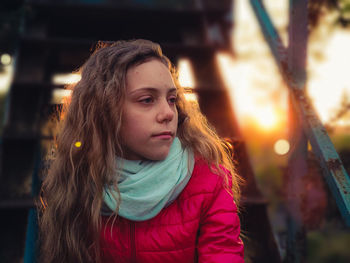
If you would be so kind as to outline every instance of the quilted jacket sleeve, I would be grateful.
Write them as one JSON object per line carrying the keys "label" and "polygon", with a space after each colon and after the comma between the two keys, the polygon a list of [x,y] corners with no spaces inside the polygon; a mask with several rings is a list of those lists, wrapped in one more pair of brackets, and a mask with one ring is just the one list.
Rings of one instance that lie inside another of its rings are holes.
{"label": "quilted jacket sleeve", "polygon": [[243,255],[244,250],[243,243],[239,237],[240,231],[240,221],[237,212],[237,208],[233,200],[233,198],[223,186],[223,180],[219,179],[217,184],[213,193],[208,193],[208,200],[207,204],[204,204],[201,220],[198,238],[197,247],[198,263],[240,263],[244,262]]}

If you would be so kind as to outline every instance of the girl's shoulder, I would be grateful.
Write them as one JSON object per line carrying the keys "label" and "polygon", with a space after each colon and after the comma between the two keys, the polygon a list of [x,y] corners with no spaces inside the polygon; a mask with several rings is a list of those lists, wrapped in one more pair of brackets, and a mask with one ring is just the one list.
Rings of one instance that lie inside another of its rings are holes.
{"label": "girl's shoulder", "polygon": [[225,186],[226,182],[225,177],[229,178],[228,173],[226,169],[221,167],[223,172],[219,173],[214,165],[210,164],[206,161],[200,157],[195,157],[195,163],[191,178],[188,183],[188,184],[184,190],[184,195],[186,196],[190,195],[205,194],[212,194],[216,192],[222,188],[226,188]]}

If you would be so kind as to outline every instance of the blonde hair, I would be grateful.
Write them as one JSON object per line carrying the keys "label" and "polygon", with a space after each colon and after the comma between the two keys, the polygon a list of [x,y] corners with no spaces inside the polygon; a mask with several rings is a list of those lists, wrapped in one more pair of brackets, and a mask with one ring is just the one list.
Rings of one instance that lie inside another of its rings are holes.
{"label": "blonde hair", "polygon": [[[178,99],[176,104],[179,116],[178,136],[183,146],[191,148],[195,153],[205,160],[218,174],[223,175],[227,181],[232,181],[231,191],[237,204],[240,196],[239,185],[239,178],[235,172],[226,143],[218,136],[201,113],[197,104],[186,101],[184,95],[184,89],[179,85],[177,73],[174,67],[163,53],[159,45],[148,40],[134,40],[111,43],[100,43],[95,51],[81,68],[81,79],[73,88],[71,99],[64,105],[55,146],[54,158],[43,181],[42,190],[46,206],[41,212],[39,220],[41,248],[40,256],[41,262],[101,262],[99,241],[101,228],[101,221],[100,212],[103,201],[103,189],[106,184],[114,183],[117,191],[115,180],[116,169],[115,164],[115,156],[123,156],[123,151],[120,139],[120,131],[122,123],[121,112],[125,96],[126,88],[125,80],[128,69],[152,59],[157,59],[168,67],[174,79],[178,92]],[[75,142],[81,142],[80,148],[75,146]]]}

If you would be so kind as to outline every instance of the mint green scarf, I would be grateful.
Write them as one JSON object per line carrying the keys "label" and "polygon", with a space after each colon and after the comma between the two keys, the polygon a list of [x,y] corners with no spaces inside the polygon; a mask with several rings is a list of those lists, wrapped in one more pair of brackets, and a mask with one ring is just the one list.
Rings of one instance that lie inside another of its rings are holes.
{"label": "mint green scarf", "polygon": [[[118,214],[123,217],[135,221],[142,221],[150,219],[154,217],[165,207],[171,204],[181,192],[187,184],[191,176],[194,166],[194,157],[192,151],[182,148],[180,140],[176,137],[173,142],[168,155],[166,159],[162,161],[157,161],[129,160],[117,158],[117,171],[120,175],[118,182],[118,186],[121,196],[121,200]],[[104,198],[105,203],[111,211],[116,211],[117,205],[116,201],[111,193],[117,196],[117,193],[112,190],[111,187],[105,187]]]}

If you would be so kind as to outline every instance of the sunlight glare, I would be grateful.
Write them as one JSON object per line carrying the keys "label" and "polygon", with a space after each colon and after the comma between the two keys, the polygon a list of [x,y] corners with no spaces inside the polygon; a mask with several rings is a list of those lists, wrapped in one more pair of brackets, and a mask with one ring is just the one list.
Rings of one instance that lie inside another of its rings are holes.
{"label": "sunlight glare", "polygon": [[308,92],[313,101],[316,108],[320,116],[321,121],[325,123],[332,117],[340,104],[343,95],[346,94],[350,96],[349,70],[350,52],[348,52],[350,45],[350,30],[338,29],[333,32],[333,34],[328,37],[329,39],[327,44],[323,46],[322,52],[324,57],[322,60],[315,61],[310,58],[310,71],[308,85]]}
{"label": "sunlight glare", "polygon": [[58,85],[64,85],[77,83],[81,79],[81,75],[77,73],[68,73],[66,74],[57,74],[53,75],[52,80],[53,84]]}
{"label": "sunlight glare", "polygon": [[194,88],[195,86],[195,84],[192,70],[190,61],[187,59],[180,59],[178,64],[179,80],[181,86],[183,87],[190,88]]}
{"label": "sunlight glare", "polygon": [[[270,130],[279,126],[283,119],[282,117],[286,107],[285,102],[286,90],[281,87],[278,75],[272,78],[273,67],[265,67],[265,72],[261,70],[260,64],[251,60],[233,60],[230,56],[223,54],[218,54],[217,58],[219,63],[219,67],[222,72],[224,80],[229,89],[230,94],[238,121],[242,126],[247,125],[251,119],[264,130]],[[279,95],[274,98],[270,95],[275,95],[276,89]]]}
{"label": "sunlight glare", "polygon": [[269,130],[273,128],[277,123],[277,115],[273,108],[266,105],[265,107],[261,107],[261,108],[258,112],[254,113],[257,115],[255,117],[257,122],[261,128],[262,128],[265,130]]}
{"label": "sunlight glare", "polygon": [[198,98],[196,94],[194,93],[185,93],[184,95],[186,100],[189,101],[197,102],[198,100]]}
{"label": "sunlight glare", "polygon": [[51,102],[51,104],[59,104],[63,103],[66,98],[70,96],[71,96],[72,90],[62,89],[60,89],[56,88],[58,89],[53,89],[52,97]]}

